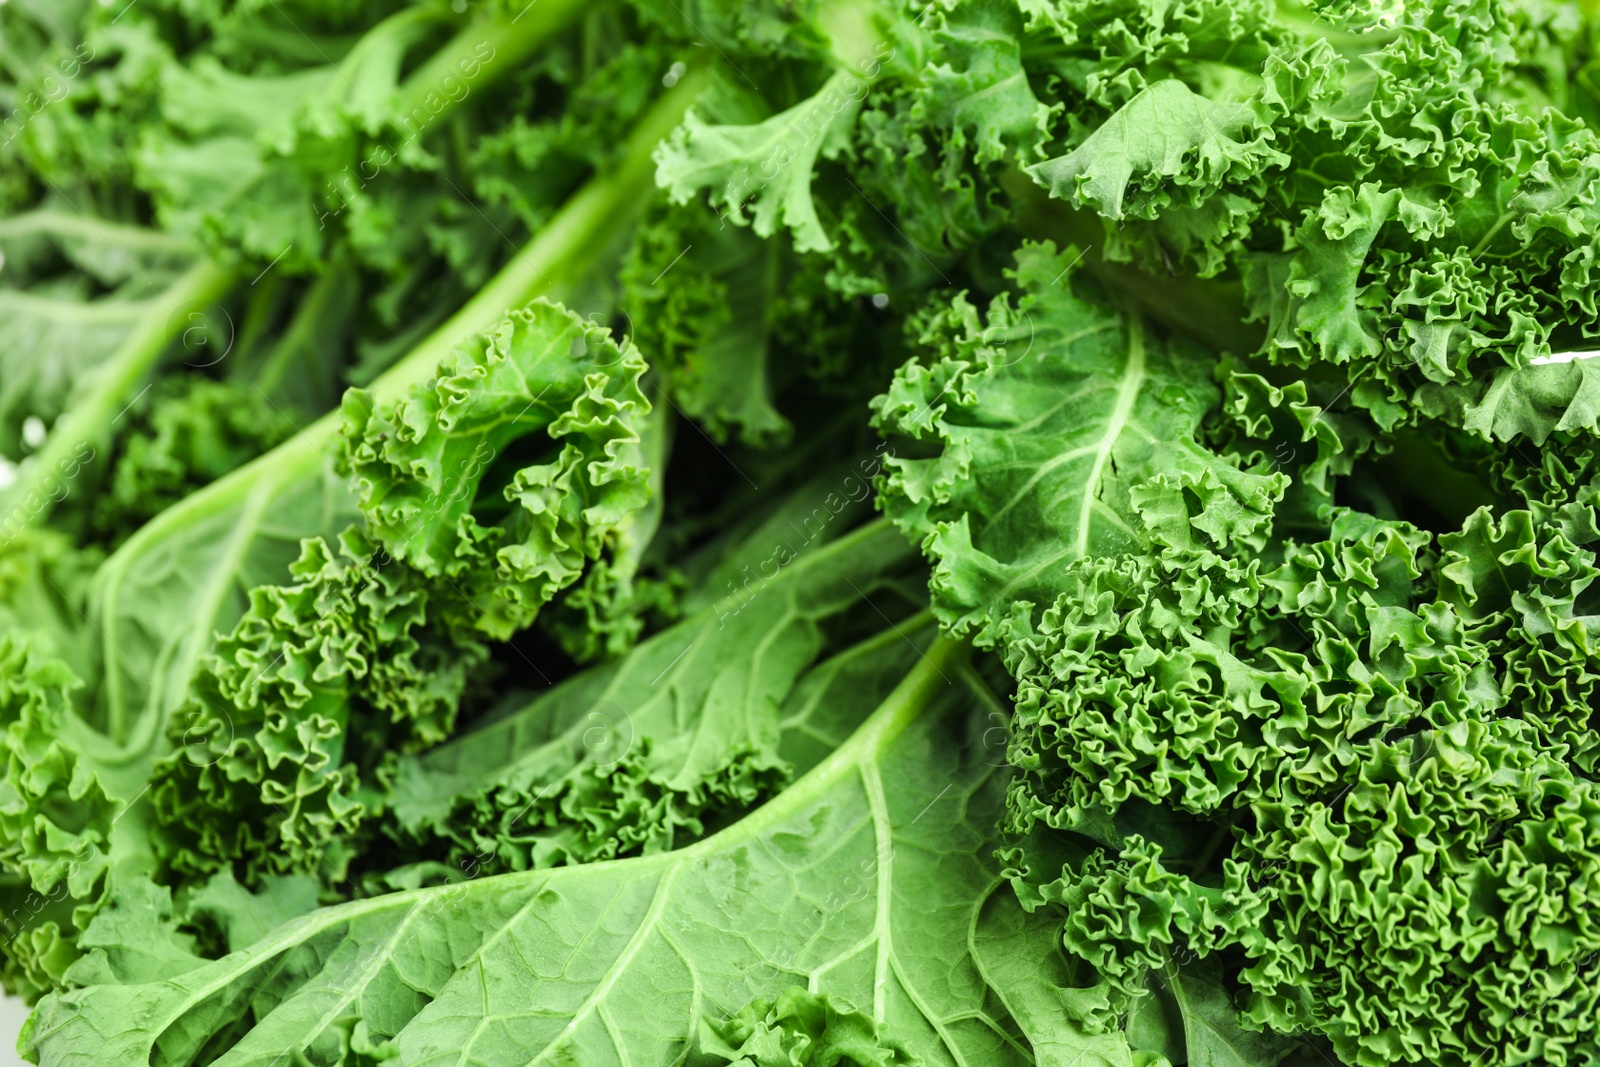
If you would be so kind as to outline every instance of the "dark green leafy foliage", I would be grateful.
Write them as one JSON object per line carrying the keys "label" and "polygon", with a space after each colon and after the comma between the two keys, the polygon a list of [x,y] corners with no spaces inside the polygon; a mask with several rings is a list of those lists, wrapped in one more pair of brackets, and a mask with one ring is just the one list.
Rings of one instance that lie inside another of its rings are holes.
{"label": "dark green leafy foliage", "polygon": [[38,1004],[19,1045],[38,1064],[1030,1065],[1043,1067],[1600,1065],[1600,557],[1596,240],[1600,230],[1600,13],[1592,1],[830,0],[826,2],[141,0],[134,6],[14,0],[0,7],[0,855],[0,982]]}

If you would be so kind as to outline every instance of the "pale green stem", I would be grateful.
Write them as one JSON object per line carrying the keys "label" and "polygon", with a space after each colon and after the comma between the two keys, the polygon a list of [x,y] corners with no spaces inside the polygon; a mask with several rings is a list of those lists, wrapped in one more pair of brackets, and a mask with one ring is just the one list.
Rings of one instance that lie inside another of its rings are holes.
{"label": "pale green stem", "polygon": [[41,233],[105,244],[124,250],[179,253],[193,252],[194,248],[187,240],[165,232],[103,220],[91,220],[87,216],[50,209],[42,209],[0,220],[0,239],[32,235]]}
{"label": "pale green stem", "polygon": [[220,299],[237,280],[233,270],[207,261],[193,268],[151,302],[122,346],[95,372],[86,394],[73,401],[69,412],[55,423],[39,450],[21,465],[18,479],[5,496],[4,534],[34,525],[46,518],[59,498],[45,488],[52,480],[67,483],[88,463],[108,446],[114,422],[173,341],[186,327],[185,308],[205,309]]}
{"label": "pale green stem", "polygon": [[437,97],[445,108],[469,97],[470,92],[456,99],[449,91],[453,83],[471,86],[490,81],[518,68],[523,61],[585,9],[584,0],[524,0],[517,12],[493,16],[468,25],[412,73],[401,88],[395,113],[404,116],[419,108],[429,109],[429,97]]}
{"label": "pale green stem", "polygon": [[[369,387],[381,403],[401,397],[412,385],[433,375],[441,359],[469,337],[492,327],[509,312],[542,295],[556,300],[567,294],[591,256],[629,225],[653,189],[653,148],[675,126],[705,81],[704,70],[691,71],[651,109],[634,130],[619,166],[594,178],[567,202],[552,219],[472,300]],[[112,567],[120,557],[137,556],[155,542],[199,517],[236,504],[254,493],[313,474],[340,428],[343,416],[336,410],[311,424],[291,439],[184,499],[139,529],[106,564]]]}

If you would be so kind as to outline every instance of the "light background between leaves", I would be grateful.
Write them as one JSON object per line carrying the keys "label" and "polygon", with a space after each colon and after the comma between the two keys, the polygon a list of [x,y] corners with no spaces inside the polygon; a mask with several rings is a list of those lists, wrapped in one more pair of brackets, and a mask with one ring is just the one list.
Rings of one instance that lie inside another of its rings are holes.
{"label": "light background between leaves", "polygon": [[0,993],[0,1067],[22,1067],[23,1062],[16,1052],[16,1040],[22,1026],[29,1013],[29,1009],[20,998]]}

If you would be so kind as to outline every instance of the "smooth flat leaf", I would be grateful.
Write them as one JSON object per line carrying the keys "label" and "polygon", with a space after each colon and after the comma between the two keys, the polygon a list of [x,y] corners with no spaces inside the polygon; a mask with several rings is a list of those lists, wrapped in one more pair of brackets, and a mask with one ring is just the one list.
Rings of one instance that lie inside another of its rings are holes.
{"label": "smooth flat leaf", "polygon": [[[750,586],[642,643],[627,656],[578,675],[526,704],[427,752],[399,762],[392,788],[394,821],[400,837],[450,842],[461,865],[549,866],[672,847],[674,835],[693,831],[702,819],[755,802],[822,757],[814,745],[864,713],[859,696],[840,694],[840,675],[856,679],[860,692],[877,694],[925,631],[914,618],[835,661],[823,656],[836,642],[828,637],[845,613],[876,613],[871,596],[905,569],[916,553],[890,525],[872,524],[801,558],[781,557]],[[785,744],[787,734],[804,726],[812,742]],[[780,754],[784,747],[797,754],[816,753],[795,767]]]}
{"label": "smooth flat leaf", "polygon": [[1198,968],[1177,969],[1165,984],[1181,1011],[1187,1048],[1187,1062],[1194,1067],[1270,1067],[1282,1060],[1290,1048],[1283,1039],[1269,1033],[1247,1032],[1240,1027],[1237,1010],[1215,974]]}
{"label": "smooth flat leaf", "polygon": [[[847,1002],[876,1020],[926,1063],[1028,1063],[1026,1048],[964,936],[989,898],[996,877],[989,856],[1002,783],[973,747],[958,670],[957,646],[940,643],[846,744],[783,795],[730,829],[689,849],[631,860],[501,876],[354,902],[296,919],[246,950],[158,983],[93,987],[48,999],[24,1039],[44,1067],[162,1058],[169,1063],[269,1064],[290,1052],[314,1063],[334,1063],[358,1031],[400,1064],[665,1063],[690,1050],[702,1017],[724,1020],[752,1000],[799,984]],[[1043,928],[1018,947],[1047,954],[1051,940]]]}

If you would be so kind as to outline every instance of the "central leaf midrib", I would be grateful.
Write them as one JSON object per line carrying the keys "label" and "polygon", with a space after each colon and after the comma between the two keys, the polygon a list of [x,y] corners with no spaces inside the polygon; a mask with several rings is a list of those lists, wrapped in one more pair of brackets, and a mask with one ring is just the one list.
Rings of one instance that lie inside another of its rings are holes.
{"label": "central leaf midrib", "polygon": [[865,759],[860,764],[861,777],[871,819],[873,841],[876,852],[876,895],[874,917],[874,927],[876,954],[873,994],[874,1016],[880,1019],[886,1018],[885,1003],[889,965],[894,950],[892,921],[893,867],[894,836],[882,780],[875,760]]}
{"label": "central leaf midrib", "polygon": [[1131,415],[1146,377],[1146,363],[1142,327],[1136,315],[1128,315],[1127,360],[1118,389],[1118,395],[1104,433],[1096,448],[1095,457],[1084,485],[1074,546],[1076,556],[1080,558],[1088,554],[1093,506],[1108,463],[1119,439]]}
{"label": "central leaf midrib", "polygon": [[163,1020],[164,1027],[254,969],[321,932],[366,916],[390,910],[410,909],[453,894],[521,889],[529,895],[516,916],[486,935],[485,946],[502,938],[552,880],[563,881],[575,877],[591,877],[623,865],[636,874],[665,866],[667,883],[678,872],[705,856],[751,839],[774,824],[797,815],[805,806],[825,796],[840,777],[857,772],[866,761],[877,761],[885,747],[919,716],[940,688],[934,679],[944,677],[943,668],[956,666],[966,652],[965,644],[941,637],[871,716],[837,750],[788,789],[734,825],[681,850],[554,869],[541,869],[489,877],[468,886],[455,884],[418,889],[335,906],[291,921],[266,939],[230,955],[242,957],[193,989]]}

